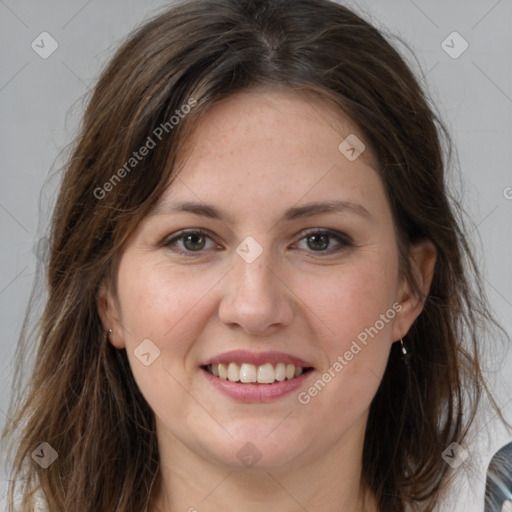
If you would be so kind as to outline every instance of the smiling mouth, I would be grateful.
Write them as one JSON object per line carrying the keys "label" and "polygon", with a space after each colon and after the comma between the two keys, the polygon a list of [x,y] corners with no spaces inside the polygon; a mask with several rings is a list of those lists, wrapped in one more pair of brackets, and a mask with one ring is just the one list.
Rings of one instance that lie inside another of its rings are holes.
{"label": "smiling mouth", "polygon": [[305,368],[292,364],[280,363],[275,364],[269,363],[261,365],[256,365],[248,363],[240,363],[231,362],[229,363],[221,363],[202,366],[201,368],[217,378],[235,383],[260,384],[272,384],[296,378],[313,370],[310,366]]}

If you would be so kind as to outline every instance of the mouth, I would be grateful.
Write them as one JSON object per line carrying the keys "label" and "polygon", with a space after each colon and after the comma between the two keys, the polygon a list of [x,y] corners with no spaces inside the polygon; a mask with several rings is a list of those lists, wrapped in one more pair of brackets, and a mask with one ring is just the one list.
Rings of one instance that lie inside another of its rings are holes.
{"label": "mouth", "polygon": [[292,393],[300,388],[313,378],[315,368],[307,361],[288,353],[274,351],[258,352],[243,350],[232,350],[218,355],[208,360],[204,361],[200,368],[207,382],[220,392],[237,402],[251,403],[272,402]]}
{"label": "mouth", "polygon": [[200,366],[202,369],[211,375],[216,378],[234,383],[245,384],[250,384],[271,385],[277,383],[296,379],[312,371],[313,367],[304,367],[289,363],[281,362],[273,363],[269,362],[259,365],[246,362],[239,363],[234,362],[217,363]]}

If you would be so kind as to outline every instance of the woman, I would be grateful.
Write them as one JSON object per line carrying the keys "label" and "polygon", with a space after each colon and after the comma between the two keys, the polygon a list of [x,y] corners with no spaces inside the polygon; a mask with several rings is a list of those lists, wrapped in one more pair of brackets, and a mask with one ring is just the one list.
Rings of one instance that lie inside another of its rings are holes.
{"label": "woman", "polygon": [[346,8],[325,0],[271,1],[208,0],[184,2],[140,27],[118,51],[101,76],[85,114],[82,130],[66,169],[53,219],[48,270],[48,299],[41,323],[37,358],[28,393],[4,435],[15,435],[15,424],[23,425],[16,451],[15,468],[26,472],[22,510],[29,510],[29,490],[38,488],[50,511],[100,511],[335,510],[374,511],[435,510],[455,472],[445,459],[459,460],[485,384],[478,362],[479,327],[490,319],[474,263],[447,189],[441,139],[447,136],[408,66],[377,30]]}

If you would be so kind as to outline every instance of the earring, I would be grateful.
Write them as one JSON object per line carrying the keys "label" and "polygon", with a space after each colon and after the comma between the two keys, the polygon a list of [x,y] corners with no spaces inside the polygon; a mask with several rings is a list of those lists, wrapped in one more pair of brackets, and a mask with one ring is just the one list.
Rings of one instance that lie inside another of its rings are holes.
{"label": "earring", "polygon": [[405,364],[409,369],[410,365],[410,358],[411,356],[408,350],[407,351],[407,347],[404,342],[402,338],[400,341],[402,353],[402,358]]}
{"label": "earring", "polygon": [[112,332],[112,329],[108,329],[105,333],[105,342],[109,340],[108,339],[109,334],[112,334],[113,330]]}

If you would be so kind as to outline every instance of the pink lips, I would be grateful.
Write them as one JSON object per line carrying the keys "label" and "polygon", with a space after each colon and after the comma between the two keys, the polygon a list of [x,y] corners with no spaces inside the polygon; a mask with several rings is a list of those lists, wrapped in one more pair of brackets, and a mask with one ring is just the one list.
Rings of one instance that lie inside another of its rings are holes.
{"label": "pink lips", "polygon": [[[307,371],[298,377],[288,380],[274,382],[273,384],[253,384],[233,382],[216,377],[203,368],[202,372],[210,383],[216,388],[228,396],[238,401],[245,402],[266,402],[274,400],[286,395],[301,387],[306,380],[309,379],[313,372]],[[240,350],[236,350],[223,353],[210,359],[204,363],[203,367],[213,364],[227,363],[234,362],[240,364],[245,362],[256,365],[261,365],[267,363],[276,364],[280,362],[297,366],[304,368],[311,368],[311,364],[297,357],[281,352],[265,352],[257,353]]]}
{"label": "pink lips", "polygon": [[311,364],[299,358],[286,353],[273,351],[256,353],[242,350],[235,350],[233,351],[225,352],[210,359],[202,364],[205,366],[212,364],[228,363],[233,362],[240,364],[245,362],[256,365],[261,365],[267,363],[276,364],[280,362],[291,364],[305,368],[313,367]]}
{"label": "pink lips", "polygon": [[238,401],[247,402],[265,402],[277,399],[296,390],[311,376],[313,372],[309,371],[295,378],[271,384],[246,384],[238,382],[233,382],[216,377],[203,369],[202,372],[210,383],[220,391],[232,398]]}

